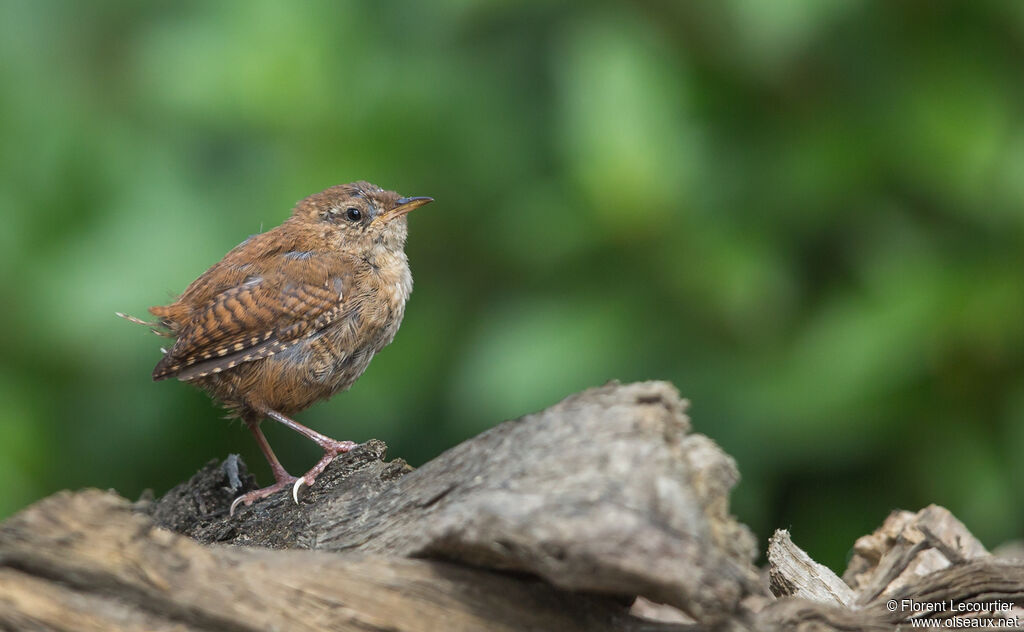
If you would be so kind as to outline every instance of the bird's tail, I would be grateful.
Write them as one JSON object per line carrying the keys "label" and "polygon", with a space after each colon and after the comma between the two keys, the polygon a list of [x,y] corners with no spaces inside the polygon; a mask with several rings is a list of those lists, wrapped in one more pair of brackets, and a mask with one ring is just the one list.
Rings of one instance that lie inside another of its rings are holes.
{"label": "bird's tail", "polygon": [[145,321],[136,317],[120,312],[115,312],[115,315],[119,317],[127,320],[133,323],[149,327],[152,332],[163,337],[174,337],[174,334],[168,331],[166,325],[160,322],[155,322]]}

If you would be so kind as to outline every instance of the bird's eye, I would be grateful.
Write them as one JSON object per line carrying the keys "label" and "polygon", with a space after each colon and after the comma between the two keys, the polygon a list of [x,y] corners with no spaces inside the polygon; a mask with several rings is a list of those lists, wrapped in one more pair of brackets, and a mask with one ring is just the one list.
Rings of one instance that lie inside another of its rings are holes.
{"label": "bird's eye", "polygon": [[348,207],[345,212],[345,215],[347,219],[353,222],[359,221],[361,218],[361,213],[359,209],[352,207]]}

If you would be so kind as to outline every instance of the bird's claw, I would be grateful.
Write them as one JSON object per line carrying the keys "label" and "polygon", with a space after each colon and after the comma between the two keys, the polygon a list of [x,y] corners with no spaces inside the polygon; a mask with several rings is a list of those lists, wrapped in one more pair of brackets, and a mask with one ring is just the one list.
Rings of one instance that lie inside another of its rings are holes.
{"label": "bird's claw", "polygon": [[240,503],[250,507],[255,502],[266,498],[281,491],[286,490],[293,481],[300,480],[284,472],[276,473],[277,482],[271,486],[248,492],[237,497],[231,504],[229,511],[229,516],[233,516]]}
{"label": "bird's claw", "polygon": [[292,489],[292,494],[295,504],[299,504],[299,500],[298,495],[300,489],[302,485],[307,484],[304,476],[303,476],[296,479]]}
{"label": "bird's claw", "polygon": [[336,442],[331,440],[330,448],[315,466],[303,476],[297,478],[290,475],[282,469],[279,471],[275,470],[276,483],[268,487],[249,492],[238,497],[232,502],[229,511],[229,516],[233,516],[239,504],[252,505],[255,501],[263,499],[287,488],[288,484],[292,484],[292,498],[297,506],[299,502],[299,494],[303,486],[311,487],[327,466],[340,454],[351,450],[356,444],[352,442]]}

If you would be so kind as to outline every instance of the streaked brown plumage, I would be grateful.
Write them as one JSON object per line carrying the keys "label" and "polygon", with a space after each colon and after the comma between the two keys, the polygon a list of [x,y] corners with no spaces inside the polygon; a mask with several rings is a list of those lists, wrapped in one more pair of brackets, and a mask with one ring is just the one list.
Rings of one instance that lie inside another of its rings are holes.
{"label": "streaked brown plumage", "polygon": [[[375,353],[392,341],[399,327],[413,282],[404,250],[407,233],[406,212],[433,200],[429,198],[405,198],[364,181],[330,188],[298,202],[290,218],[272,230],[249,237],[193,282],[174,303],[149,309],[159,322],[145,323],[177,339],[153,370],[154,381],[174,377],[203,388],[250,428],[273,469],[277,483],[235,500],[247,504],[292,485],[295,496],[301,484],[310,485],[336,455],[352,448],[353,442],[338,442],[296,423],[288,417],[351,386],[364,371]],[[264,417],[271,417],[317,442],[325,451],[324,457],[301,478],[287,474],[272,452],[258,425]]]}

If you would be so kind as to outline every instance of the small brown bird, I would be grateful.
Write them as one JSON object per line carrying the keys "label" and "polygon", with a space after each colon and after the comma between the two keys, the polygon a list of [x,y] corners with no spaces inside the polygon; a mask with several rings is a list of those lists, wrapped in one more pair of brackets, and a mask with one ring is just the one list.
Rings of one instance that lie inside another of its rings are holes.
{"label": "small brown bird", "polygon": [[[152,371],[155,382],[172,376],[200,387],[225,406],[231,417],[240,418],[254,435],[275,476],[276,484],[239,496],[230,507],[232,514],[239,503],[249,504],[291,486],[296,503],[301,485],[310,485],[337,455],[348,451],[356,444],[329,438],[292,420],[290,416],[351,386],[360,377],[375,354],[392,341],[400,325],[413,282],[404,248],[407,235],[407,213],[433,200],[428,197],[404,197],[363,181],[326,189],[299,202],[288,220],[272,230],[249,237],[194,281],[174,303],[149,309],[159,321],[150,323],[122,314],[117,314],[177,340]],[[259,425],[266,416],[317,442],[325,454],[302,478],[290,475],[276,458]]]}

